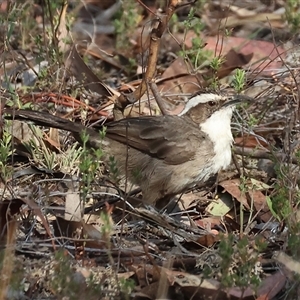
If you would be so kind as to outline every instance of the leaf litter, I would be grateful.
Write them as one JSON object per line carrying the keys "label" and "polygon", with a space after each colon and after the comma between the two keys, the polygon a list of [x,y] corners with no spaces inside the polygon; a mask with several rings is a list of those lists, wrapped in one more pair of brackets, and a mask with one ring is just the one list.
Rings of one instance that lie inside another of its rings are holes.
{"label": "leaf litter", "polygon": [[[168,205],[168,213],[158,213],[155,209],[139,207],[141,194],[134,188],[125,192],[124,185],[115,183],[103,165],[96,171],[83,203],[81,198],[79,162],[80,148],[67,133],[55,130],[39,130],[14,121],[13,128],[1,121],[0,128],[2,152],[9,131],[14,152],[1,162],[1,188],[2,202],[0,206],[1,242],[5,259],[1,262],[1,278],[6,274],[6,280],[1,282],[1,298],[60,299],[112,299],[274,299],[276,295],[286,292],[286,285],[293,283],[291,258],[283,255],[272,258],[274,253],[286,247],[286,226],[291,224],[282,216],[275,214],[269,200],[279,193],[280,185],[289,184],[290,191],[289,200],[294,210],[289,217],[297,219],[297,207],[293,202],[299,179],[298,141],[299,73],[298,66],[299,48],[283,17],[285,8],[281,1],[272,1],[272,7],[267,7],[264,1],[256,1],[255,7],[250,4],[210,1],[199,7],[194,3],[184,3],[172,0],[166,8],[156,1],[137,1],[123,16],[133,12],[135,24],[128,33],[124,24],[124,52],[116,48],[120,38],[116,33],[123,24],[119,22],[121,6],[130,2],[90,0],[80,2],[70,1],[69,5],[54,8],[60,17],[58,27],[55,31],[50,6],[37,4],[27,10],[35,17],[31,21],[36,34],[46,33],[45,22],[53,31],[53,40],[46,34],[50,47],[52,42],[62,53],[53,59],[48,53],[42,62],[38,54],[43,47],[30,40],[22,44],[26,36],[13,31],[13,37],[2,31],[9,42],[3,49],[0,74],[2,79],[1,107],[10,106],[45,110],[95,127],[120,116],[158,114],[161,100],[169,111],[178,112],[189,95],[201,89],[211,87],[216,79],[223,92],[232,93],[232,77],[236,69],[245,69],[247,78],[243,93],[256,99],[249,107],[240,107],[233,121],[235,140],[233,165],[209,186],[198,186]],[[191,7],[196,7],[196,15],[205,25],[201,32],[183,26]],[[228,266],[222,248],[228,236],[233,236]],[[203,43],[191,57],[188,50],[193,50],[193,44],[198,37]],[[3,1],[0,12],[13,13],[8,1]],[[217,71],[212,66],[213,57],[224,58]],[[191,60],[195,55],[205,55],[200,65]],[[263,250],[259,248],[257,238],[268,246]],[[74,22],[70,32],[68,23],[73,13]],[[160,100],[154,94],[155,87],[160,92]],[[252,282],[254,275],[260,280],[258,285]],[[148,84],[152,81],[157,85],[149,89]],[[278,167],[285,179],[279,178]],[[249,269],[242,268],[251,260]],[[263,160],[267,160],[268,168],[264,167]],[[223,205],[216,212],[218,202]],[[236,275],[246,280],[239,282]],[[230,285],[224,279],[233,280]],[[242,248],[244,239],[248,243]],[[281,262],[280,271],[276,263]],[[64,42],[71,37],[71,43]]]}

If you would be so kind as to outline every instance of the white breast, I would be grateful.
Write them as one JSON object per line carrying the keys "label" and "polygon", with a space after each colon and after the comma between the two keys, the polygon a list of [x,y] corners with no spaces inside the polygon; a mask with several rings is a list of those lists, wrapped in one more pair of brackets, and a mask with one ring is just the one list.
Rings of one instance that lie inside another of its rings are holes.
{"label": "white breast", "polygon": [[212,173],[217,173],[219,170],[224,169],[230,164],[231,160],[231,147],[233,140],[231,129],[231,120],[232,114],[234,107],[226,107],[216,112],[201,125],[201,129],[209,136],[212,141],[214,145],[214,150],[215,154],[212,167],[213,168]]}

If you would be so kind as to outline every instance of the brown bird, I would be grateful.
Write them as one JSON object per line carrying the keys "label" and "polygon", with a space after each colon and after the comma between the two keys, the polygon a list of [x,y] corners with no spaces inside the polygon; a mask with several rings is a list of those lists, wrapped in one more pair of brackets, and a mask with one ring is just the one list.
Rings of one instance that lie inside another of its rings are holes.
{"label": "brown bird", "polygon": [[174,196],[185,191],[200,182],[204,182],[220,170],[226,168],[231,162],[231,145],[233,140],[230,126],[233,109],[237,103],[245,98],[240,96],[235,96],[231,98],[210,93],[197,95],[191,98],[187,103],[184,110],[177,116],[170,115],[158,116],[144,116],[132,118],[127,118],[106,124],[106,136],[102,141],[97,130],[47,113],[37,111],[5,109],[5,118],[32,121],[36,124],[60,129],[72,132],[76,139],[80,141],[82,132],[88,133],[90,146],[95,148],[102,147],[103,151],[114,157],[120,172],[128,177],[131,182],[140,186],[143,194],[143,202],[147,204],[154,204],[160,199],[164,199],[164,202]]}

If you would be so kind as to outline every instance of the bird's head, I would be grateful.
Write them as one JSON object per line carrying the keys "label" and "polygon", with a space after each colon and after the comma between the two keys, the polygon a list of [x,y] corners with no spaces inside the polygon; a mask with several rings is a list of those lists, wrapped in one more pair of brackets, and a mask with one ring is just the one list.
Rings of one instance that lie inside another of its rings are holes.
{"label": "bird's head", "polygon": [[249,101],[250,99],[249,97],[241,95],[227,96],[211,93],[204,93],[191,97],[188,101],[184,109],[178,116],[183,116],[188,117],[194,122],[199,125],[207,120],[213,116],[214,119],[219,118],[225,121],[230,121],[234,109],[237,104],[244,101]]}

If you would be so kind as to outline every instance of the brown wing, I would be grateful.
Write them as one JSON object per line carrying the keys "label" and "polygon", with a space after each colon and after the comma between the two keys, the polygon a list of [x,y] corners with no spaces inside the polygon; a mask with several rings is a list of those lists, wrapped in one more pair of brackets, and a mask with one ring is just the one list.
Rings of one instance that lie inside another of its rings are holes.
{"label": "brown wing", "polygon": [[[193,159],[196,151],[201,144],[207,137],[205,134],[201,132],[197,126],[181,117],[175,116],[145,116],[147,117],[129,118],[107,124],[107,128],[106,137],[115,140],[145,153],[153,157],[164,160],[167,164],[180,164]],[[178,130],[184,131],[179,133]]]}

